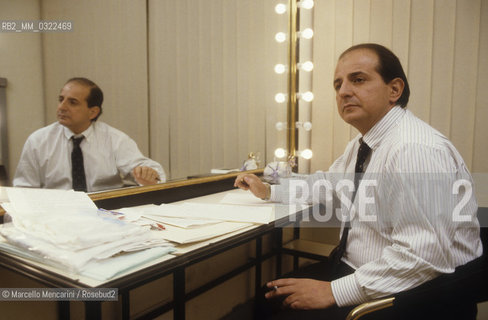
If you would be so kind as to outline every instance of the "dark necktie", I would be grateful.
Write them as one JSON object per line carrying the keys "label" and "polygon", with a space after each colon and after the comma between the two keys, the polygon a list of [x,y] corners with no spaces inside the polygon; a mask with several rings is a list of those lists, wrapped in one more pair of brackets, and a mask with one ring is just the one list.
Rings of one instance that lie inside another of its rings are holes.
{"label": "dark necktie", "polygon": [[[361,138],[361,143],[358,151],[356,163],[355,167],[354,184],[355,188],[352,194],[351,202],[354,202],[355,197],[357,190],[359,186],[359,181],[361,176],[364,171],[364,163],[370,153],[371,149]],[[331,254],[331,258],[334,262],[335,265],[339,264],[340,260],[345,252],[346,249],[347,239],[350,227],[350,221],[347,221],[344,227],[340,241],[339,245],[335,248]]]}
{"label": "dark necktie", "polygon": [[71,154],[72,166],[72,186],[75,191],[82,191],[86,192],[87,191],[85,171],[84,170],[84,164],[82,151],[80,147],[80,144],[84,138],[84,135],[78,138],[72,137],[73,145],[73,149]]}

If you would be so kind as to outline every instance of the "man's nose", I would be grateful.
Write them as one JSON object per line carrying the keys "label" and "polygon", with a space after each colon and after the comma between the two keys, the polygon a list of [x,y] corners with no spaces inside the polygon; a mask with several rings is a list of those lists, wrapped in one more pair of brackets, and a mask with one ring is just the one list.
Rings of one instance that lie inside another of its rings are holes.
{"label": "man's nose", "polygon": [[348,81],[344,81],[341,85],[338,91],[338,95],[342,97],[349,96],[352,94],[352,88],[349,82]]}
{"label": "man's nose", "polygon": [[57,109],[62,110],[66,109],[66,103],[64,99],[63,101],[59,101]]}

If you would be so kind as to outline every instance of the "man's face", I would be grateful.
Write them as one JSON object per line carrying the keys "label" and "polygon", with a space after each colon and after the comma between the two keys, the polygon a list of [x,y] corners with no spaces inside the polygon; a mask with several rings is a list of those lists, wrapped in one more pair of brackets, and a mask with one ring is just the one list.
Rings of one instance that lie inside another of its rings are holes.
{"label": "man's face", "polygon": [[394,80],[387,85],[376,70],[378,62],[378,58],[375,52],[367,49],[358,49],[345,54],[339,61],[336,68],[334,80],[334,86],[336,93],[336,99],[339,113],[343,120],[358,129],[363,135],[367,132],[394,106],[397,99],[396,83],[399,79]]}
{"label": "man's face", "polygon": [[62,89],[59,96],[59,103],[57,109],[57,114],[58,122],[70,129],[73,133],[77,134],[83,132],[90,126],[91,120],[97,116],[100,110],[100,107],[95,107],[89,108],[86,100],[90,92],[90,88],[79,83],[75,82],[68,82]]}

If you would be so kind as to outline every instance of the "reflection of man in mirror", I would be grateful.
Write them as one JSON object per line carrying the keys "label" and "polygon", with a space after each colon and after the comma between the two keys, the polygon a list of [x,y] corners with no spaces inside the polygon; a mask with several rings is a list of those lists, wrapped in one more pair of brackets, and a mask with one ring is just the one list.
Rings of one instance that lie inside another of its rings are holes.
{"label": "reflection of man in mirror", "polygon": [[31,134],[25,143],[13,182],[14,187],[32,187],[56,189],[71,189],[88,192],[122,187],[128,182],[133,184],[148,185],[166,181],[165,173],[160,164],[142,155],[135,142],[124,133],[104,123],[97,120],[102,112],[103,93],[95,83],[85,78],[72,78],[66,82],[60,93],[57,111],[58,122],[40,129]]}
{"label": "reflection of man in mirror", "polygon": [[[339,57],[333,81],[339,114],[345,122],[355,127],[360,133],[347,145],[343,155],[334,162],[327,173],[311,174],[307,180],[310,191],[317,182],[346,181],[342,177],[352,175],[354,183],[350,180],[349,199],[353,205],[346,209],[351,217],[350,222],[343,223],[340,242],[327,261],[309,265],[287,276],[267,283],[268,292],[257,297],[260,317],[276,319],[344,319],[349,311],[358,304],[412,289],[441,275],[454,272],[455,268],[479,257],[482,253],[476,200],[468,191],[472,185],[472,179],[461,156],[448,139],[406,109],[410,93],[407,79],[399,60],[388,48],[375,44],[364,44],[350,47]],[[385,310],[383,315],[373,314],[373,319],[476,319],[476,304],[472,301],[460,299],[450,306],[434,301],[418,308],[395,310],[395,306]],[[272,186],[265,184],[256,176],[243,173],[236,178],[235,186],[250,191],[259,198],[275,201],[285,201],[297,190],[286,187],[286,180],[280,185]],[[369,195],[373,201],[365,210],[374,214],[378,221],[361,218],[361,193],[368,181],[376,183]],[[466,199],[461,213],[467,220],[457,221],[452,207]],[[451,193],[453,185],[462,180],[466,184],[463,194]],[[359,214],[352,215],[353,208],[358,208]],[[362,173],[366,178],[361,181]]]}

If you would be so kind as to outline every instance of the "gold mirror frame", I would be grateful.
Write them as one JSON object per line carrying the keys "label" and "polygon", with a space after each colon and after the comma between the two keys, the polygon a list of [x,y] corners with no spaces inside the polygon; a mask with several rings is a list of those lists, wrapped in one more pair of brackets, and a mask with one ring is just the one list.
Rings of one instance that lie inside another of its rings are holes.
{"label": "gold mirror frame", "polygon": [[296,125],[298,118],[297,98],[298,82],[297,64],[298,50],[297,31],[298,13],[297,0],[289,0],[289,37],[288,61],[289,65],[288,84],[288,98],[289,96],[287,111],[287,152],[290,157],[296,157],[296,144],[298,132]]}
{"label": "gold mirror frame", "polygon": [[[225,180],[236,177],[243,172],[233,172],[235,173],[222,174],[196,178],[171,181],[164,183],[154,185],[135,187],[130,187],[119,189],[109,190],[90,193],[89,196],[93,201],[97,201],[117,198],[136,195],[156,191],[201,184]],[[263,169],[245,171],[245,172],[259,175],[263,173]],[[229,189],[233,188],[232,184]]]}

